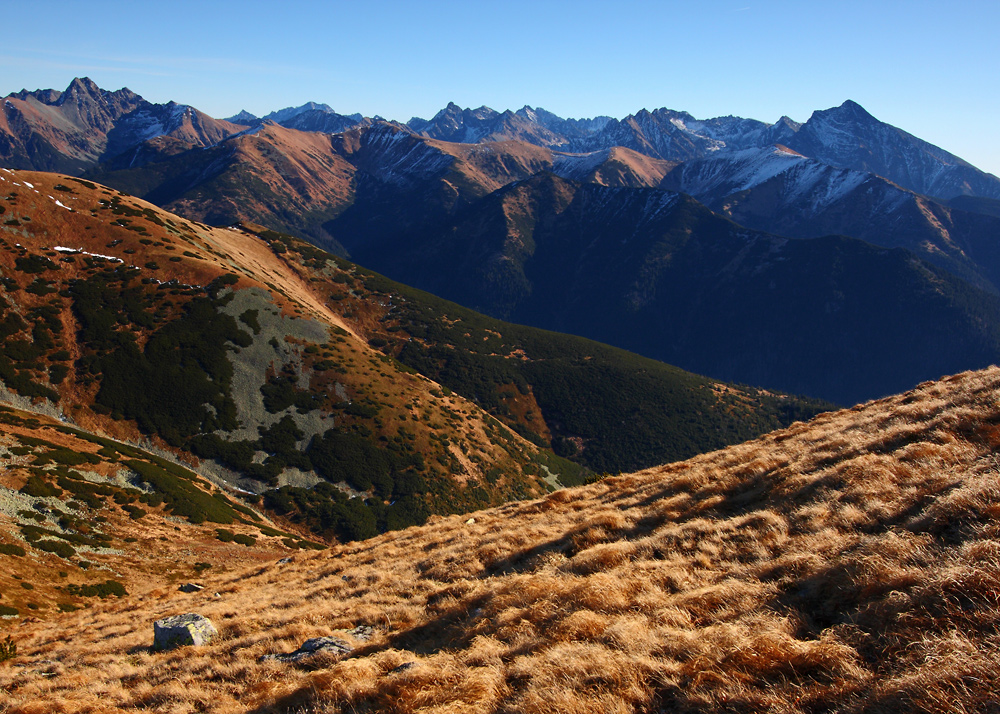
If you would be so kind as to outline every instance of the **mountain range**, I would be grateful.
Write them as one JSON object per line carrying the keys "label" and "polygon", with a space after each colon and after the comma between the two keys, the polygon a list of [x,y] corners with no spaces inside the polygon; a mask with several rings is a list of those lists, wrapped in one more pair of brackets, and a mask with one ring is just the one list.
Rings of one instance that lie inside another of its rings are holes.
{"label": "mountain range", "polygon": [[[0,623],[0,713],[49,711],[442,711],[925,712],[993,711],[1000,681],[997,450],[1000,445],[1000,369],[923,380],[1000,361],[1000,275],[996,178],[874,118],[854,103],[771,125],[732,117],[702,120],[664,108],[619,119],[565,120],[530,106],[512,113],[450,106],[433,118],[404,124],[336,112],[321,103],[218,122],[183,104],[155,105],[79,78],[65,91],[20,92],[5,99],[0,142]],[[152,621],[194,611],[215,621],[218,636],[201,645],[165,651],[152,642]],[[844,409],[787,390],[852,404],[893,390],[904,393]]]}
{"label": "mountain range", "polygon": [[[949,372],[983,366],[997,360],[996,296],[1000,293],[1000,180],[909,134],[879,121],[851,100],[800,123],[784,117],[774,124],[734,117],[700,120],[672,109],[643,110],[623,119],[565,120],[537,107],[503,112],[450,105],[429,120],[415,118],[404,124],[340,113],[315,102],[256,118],[244,112],[223,122],[151,123],[145,118],[179,105],[151,106],[127,90],[108,93],[87,80],[75,80],[67,91],[22,92],[5,100],[8,138],[0,144],[9,165],[51,169],[54,155],[69,161],[64,145],[91,144],[89,164],[73,171],[198,221],[218,226],[248,221],[292,234],[389,276],[497,317],[594,338],[716,378],[853,403]],[[33,126],[18,117],[44,106]],[[69,123],[82,135],[70,141]],[[189,107],[180,116],[202,117]]]}
{"label": "mountain range", "polygon": [[[804,124],[783,117],[773,124],[730,116],[699,121],[689,114],[668,109],[643,110],[620,120],[604,116],[591,119],[564,119],[540,108],[524,107],[516,111],[498,112],[489,108],[463,109],[452,103],[428,120],[415,117],[405,124],[396,124],[418,135],[455,143],[484,143],[515,140],[569,153],[586,153],[622,147],[665,161],[681,162],[744,149],[767,148],[779,144],[825,164],[876,174],[916,193],[945,200],[965,195],[1000,199],[1000,179],[931,144],[876,119],[850,99],[838,107],[814,112]],[[242,130],[269,122],[300,130],[333,133],[382,121],[381,117],[366,118],[359,114],[339,114],[326,104],[312,102],[279,110],[259,118],[245,111],[225,120],[215,120],[189,106],[173,102],[155,106],[126,88],[113,92],[101,89],[89,78],[75,78],[66,90],[24,90],[6,96],[0,127],[0,156],[10,168],[56,170],[56,163],[73,162],[76,169],[114,158],[144,142],[162,136],[199,146],[211,145]]]}

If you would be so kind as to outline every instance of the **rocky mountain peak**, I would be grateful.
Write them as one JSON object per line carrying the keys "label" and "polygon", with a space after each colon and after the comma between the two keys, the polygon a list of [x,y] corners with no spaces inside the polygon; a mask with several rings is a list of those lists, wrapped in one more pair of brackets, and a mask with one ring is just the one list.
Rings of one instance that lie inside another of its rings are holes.
{"label": "rocky mountain peak", "polygon": [[299,115],[309,112],[317,111],[328,112],[333,112],[333,110],[329,105],[310,101],[302,105],[295,107],[288,107],[268,114],[263,118],[272,120],[280,124],[290,120]]}
{"label": "rocky mountain peak", "polygon": [[813,112],[808,123],[812,123],[813,125],[830,123],[840,125],[866,126],[877,125],[881,123],[858,103],[851,100],[845,100],[840,106]]}
{"label": "rocky mountain peak", "polygon": [[225,120],[235,124],[246,125],[251,126],[260,122],[261,119],[244,109],[237,114],[227,118]]}
{"label": "rocky mountain peak", "polygon": [[96,83],[88,77],[73,79],[61,97],[61,103],[65,103],[65,101],[78,98],[82,96],[90,96],[96,98],[100,98],[104,93]]}

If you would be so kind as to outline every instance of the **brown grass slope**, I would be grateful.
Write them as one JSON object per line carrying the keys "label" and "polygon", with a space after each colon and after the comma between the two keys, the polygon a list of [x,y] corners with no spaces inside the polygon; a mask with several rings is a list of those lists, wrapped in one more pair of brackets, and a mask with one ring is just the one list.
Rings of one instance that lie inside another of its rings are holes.
{"label": "brown grass slope", "polygon": [[176,516],[159,491],[146,484],[127,465],[134,458],[150,466],[160,462],[146,451],[89,435],[48,417],[0,406],[0,607],[12,625],[18,617],[47,619],[58,613],[87,607],[99,598],[121,595],[102,586],[113,580],[127,590],[163,587],[200,579],[203,570],[241,569],[288,554],[299,543],[291,532],[279,531],[252,509],[233,501],[204,481],[194,480],[192,486],[223,508],[212,514],[215,522]]}
{"label": "brown grass slope", "polygon": [[[996,451],[1000,443],[1000,368],[924,383],[911,392],[816,418],[751,442],[682,462],[463,517],[442,518],[422,527],[208,581],[221,597],[148,594],[12,630],[19,656],[0,666],[0,710],[6,714],[36,712],[187,711],[322,712],[896,712],[996,712],[1000,679],[1000,481]],[[257,661],[264,654],[293,650],[303,639],[358,625],[372,625],[377,634],[347,657],[296,666]],[[150,652],[152,619],[187,611],[200,611],[220,624],[221,638],[200,650]]]}

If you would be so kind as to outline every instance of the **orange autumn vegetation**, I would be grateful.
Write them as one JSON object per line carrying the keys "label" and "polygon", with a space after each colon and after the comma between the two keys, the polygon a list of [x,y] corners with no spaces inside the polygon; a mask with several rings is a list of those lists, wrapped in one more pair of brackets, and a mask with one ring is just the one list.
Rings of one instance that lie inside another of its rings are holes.
{"label": "orange autumn vegetation", "polygon": [[[18,643],[18,657],[0,665],[0,713],[107,712],[134,709],[167,712],[867,712],[996,712],[1000,670],[1000,369],[994,368],[922,385],[910,393],[829,414],[723,451],[472,515],[441,518],[419,527],[205,581],[209,588],[194,596],[158,589],[46,621],[6,629]],[[219,627],[222,636],[208,646],[161,653],[150,651],[153,619],[189,611],[207,614]],[[294,650],[304,639],[358,626],[373,625],[377,634],[347,656],[296,665],[258,661],[264,654]]]}

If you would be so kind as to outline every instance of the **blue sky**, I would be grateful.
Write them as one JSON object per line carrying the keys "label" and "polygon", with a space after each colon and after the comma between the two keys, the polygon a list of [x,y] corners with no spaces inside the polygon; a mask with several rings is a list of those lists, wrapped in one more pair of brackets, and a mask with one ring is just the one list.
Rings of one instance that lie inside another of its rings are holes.
{"label": "blue sky", "polygon": [[1000,139],[996,120],[1000,98],[1000,1],[911,2],[846,0],[828,3],[744,0],[662,1],[514,0],[492,3],[438,1],[322,2],[120,2],[105,0],[0,0],[6,32],[0,51],[0,95],[26,88],[65,88],[74,76],[89,76],[105,89],[128,87],[153,102],[179,101],[221,118],[245,109],[259,115],[308,101],[326,102],[338,111],[404,120],[431,116],[448,102],[499,109],[540,106],[565,117],[616,116],[664,106],[703,118],[731,114],[773,122],[783,114],[804,122],[812,112],[853,99],[877,116],[1000,176]]}

